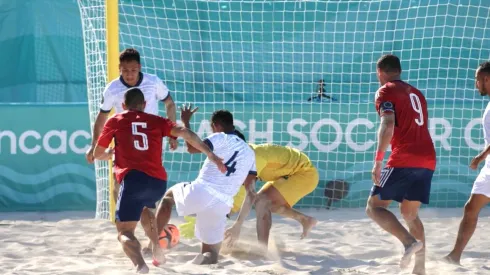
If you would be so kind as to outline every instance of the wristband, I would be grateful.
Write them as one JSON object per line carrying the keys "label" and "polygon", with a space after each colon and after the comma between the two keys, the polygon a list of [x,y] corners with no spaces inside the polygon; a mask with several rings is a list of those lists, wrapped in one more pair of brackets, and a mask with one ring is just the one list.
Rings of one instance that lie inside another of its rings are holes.
{"label": "wristband", "polygon": [[382,161],[384,158],[385,152],[383,151],[377,151],[376,154],[375,161]]}

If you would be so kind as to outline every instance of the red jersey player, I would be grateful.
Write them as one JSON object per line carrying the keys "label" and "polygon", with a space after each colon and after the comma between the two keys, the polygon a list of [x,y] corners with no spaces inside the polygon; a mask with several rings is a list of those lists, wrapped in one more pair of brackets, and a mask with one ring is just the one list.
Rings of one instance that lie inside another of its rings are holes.
{"label": "red jersey player", "polygon": [[[138,88],[131,88],[125,93],[123,107],[126,111],[110,118],[105,124],[94,151],[94,158],[102,160],[108,160],[115,154],[115,172],[117,181],[122,184],[116,206],[116,226],[118,233],[118,239],[121,243],[125,252],[136,267],[138,273],[148,273],[149,269],[145,262],[141,253],[140,244],[134,235],[134,231],[139,220],[144,207],[154,207],[157,201],[161,199],[166,192],[167,182],[167,175],[162,163],[162,137],[181,137],[207,155],[210,161],[214,162],[222,172],[226,171],[226,167],[219,158],[200,139],[196,134],[184,127],[178,126],[170,120],[143,112],[146,104],[142,91]],[[154,258],[161,258],[157,234],[150,236],[153,245]],[[115,139],[115,149],[108,148],[113,138]]]}
{"label": "red jersey player", "polygon": [[[378,133],[378,145],[372,175],[374,184],[369,197],[366,211],[369,217],[385,230],[399,239],[405,247],[405,252],[400,262],[400,267],[404,268],[409,265],[411,257],[416,253],[416,259],[413,274],[425,274],[425,238],[423,226],[418,216],[418,210],[421,204],[429,204],[431,182],[436,163],[435,149],[428,128],[428,114],[426,100],[422,93],[414,87],[400,80],[401,66],[399,58],[393,55],[384,55],[377,61],[377,74],[381,87],[376,94],[376,110],[381,118],[381,122]],[[392,200],[399,201],[401,213],[410,230],[406,230],[393,213],[387,209]],[[386,167],[382,169],[382,162],[386,150],[391,142],[392,152],[388,160]]]}

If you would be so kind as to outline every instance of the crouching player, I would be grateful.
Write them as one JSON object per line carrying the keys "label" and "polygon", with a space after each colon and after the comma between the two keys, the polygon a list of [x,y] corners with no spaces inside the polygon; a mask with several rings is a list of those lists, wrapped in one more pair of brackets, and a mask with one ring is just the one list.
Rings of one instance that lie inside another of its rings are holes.
{"label": "crouching player", "polygon": [[[148,273],[149,269],[145,262],[141,253],[141,245],[133,234],[144,208],[154,207],[155,203],[163,196],[166,190],[166,172],[162,164],[162,137],[181,137],[200,151],[207,154],[209,159],[219,165],[223,165],[220,160],[199,138],[196,134],[186,128],[178,126],[170,120],[143,112],[146,104],[142,91],[138,88],[131,88],[125,93],[123,107],[126,111],[115,115],[106,122],[93,153],[95,159],[108,160],[115,154],[115,164],[114,168],[117,180],[121,185],[116,207],[116,226],[118,233],[118,239],[121,243],[124,251],[136,267],[138,273]],[[158,234],[151,234],[150,238],[153,245],[154,258],[159,253]],[[114,149],[108,148],[113,138],[116,140]]]}
{"label": "crouching player", "polygon": [[[253,149],[255,153],[257,170],[259,179],[266,182],[256,194],[255,189],[255,180],[245,182],[243,187],[235,197],[234,206],[234,210],[240,209],[238,217],[234,224],[226,232],[226,238],[229,238],[228,242],[228,246],[232,246],[239,236],[241,227],[251,208],[254,204],[257,217],[257,233],[259,242],[266,248],[268,244],[270,230],[272,223],[271,212],[282,216],[296,220],[302,225],[301,239],[305,238],[309,232],[316,224],[317,220],[298,211],[292,208],[298,201],[315,190],[318,184],[319,178],[318,172],[307,156],[298,150],[290,147],[270,144],[249,144]],[[242,194],[246,189],[246,195]]]}
{"label": "crouching player", "polygon": [[[196,236],[202,243],[201,252],[192,262],[196,264],[212,264],[217,263],[219,251],[223,240],[226,227],[227,216],[233,205],[233,198],[246,178],[255,178],[257,174],[255,167],[255,158],[253,150],[240,138],[234,134],[233,114],[225,110],[220,110],[213,113],[210,124],[214,133],[204,140],[205,144],[217,155],[226,161],[225,165],[216,165],[206,159],[196,180],[192,182],[179,183],[168,190],[157,209],[157,224],[159,233],[169,221],[173,204],[180,216],[196,215]],[[200,148],[196,148],[194,143],[186,142],[189,154],[203,152]],[[189,129],[189,120],[182,120]],[[153,263],[158,265],[159,261]]]}
{"label": "crouching player", "polygon": [[[259,242],[267,246],[272,222],[271,212],[297,220],[303,227],[301,238],[307,237],[308,232],[316,225],[317,220],[292,208],[299,200],[313,191],[317,187],[319,178],[318,172],[307,156],[298,150],[290,147],[270,144],[264,144],[258,145],[248,144],[254,150],[258,177],[266,183],[257,194],[255,190],[256,177],[247,177],[246,181],[234,198],[232,212],[236,212],[242,209],[235,223],[226,233],[227,238],[231,238],[227,245],[232,245],[239,235],[241,226],[254,204],[257,214],[257,230]],[[187,128],[192,115],[197,109],[192,110],[189,106],[182,108],[181,119]],[[240,132],[235,130],[235,134],[245,141],[245,137]]]}

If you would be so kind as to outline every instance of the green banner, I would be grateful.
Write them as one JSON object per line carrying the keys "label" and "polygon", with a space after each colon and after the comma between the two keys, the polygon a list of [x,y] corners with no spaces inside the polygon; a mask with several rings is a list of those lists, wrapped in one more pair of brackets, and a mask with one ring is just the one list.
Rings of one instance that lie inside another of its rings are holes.
{"label": "green banner", "polygon": [[[213,111],[222,108],[230,110],[234,113],[237,128],[243,131],[249,142],[254,143],[272,142],[276,144],[293,146],[301,149],[308,155],[320,172],[320,182],[316,191],[299,202],[298,207],[325,207],[330,200],[335,207],[363,207],[371,186],[371,172],[378,119],[371,104],[365,103],[356,104],[334,103],[280,104],[226,104],[209,103],[200,105],[190,125],[202,138],[212,132],[208,120]],[[95,210],[95,183],[93,166],[86,164],[84,154],[90,141],[87,105],[1,105],[0,114],[4,119],[0,124],[0,211],[79,210]],[[477,172],[468,168],[469,161],[482,147],[480,119],[484,102],[478,106],[473,103],[445,103],[430,104],[430,129],[436,148],[438,161],[432,187],[431,206],[444,207],[461,207],[467,199]],[[175,152],[164,151],[164,165],[169,173],[169,186],[182,181],[190,181],[196,178],[204,155],[191,155],[187,153],[181,140],[179,149]]]}
{"label": "green banner", "polygon": [[0,105],[0,116],[3,118],[0,127],[0,211],[40,211],[79,210],[95,210],[95,177],[93,166],[87,164],[84,158],[84,154],[90,141],[88,110],[87,104],[73,105],[69,104],[57,105],[41,105]]}

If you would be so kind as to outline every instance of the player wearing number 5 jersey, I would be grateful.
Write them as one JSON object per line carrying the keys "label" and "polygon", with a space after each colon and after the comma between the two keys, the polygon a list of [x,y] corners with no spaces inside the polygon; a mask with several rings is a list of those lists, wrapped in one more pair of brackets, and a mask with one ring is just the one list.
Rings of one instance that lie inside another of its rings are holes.
{"label": "player wearing number 5 jersey", "polygon": [[[204,141],[210,149],[225,161],[227,171],[223,174],[219,172],[213,164],[207,159],[204,163],[195,181],[176,184],[165,195],[157,211],[157,224],[159,233],[168,222],[174,204],[179,216],[197,215],[195,229],[196,236],[202,243],[201,253],[194,260],[194,264],[213,264],[217,262],[221,243],[223,241],[226,224],[226,216],[230,211],[233,205],[233,199],[243,182],[250,177],[255,178],[257,174],[255,166],[255,158],[254,151],[239,137],[235,135],[233,117],[231,113],[225,110],[213,112],[211,123],[213,134],[207,137]],[[200,153],[193,144],[187,143],[188,153]],[[189,120],[182,119],[187,128]]]}
{"label": "player wearing number 5 jersey", "polygon": [[[423,225],[418,216],[418,210],[421,203],[428,204],[430,195],[431,182],[436,163],[435,149],[428,128],[428,118],[427,103],[422,93],[414,87],[400,80],[401,66],[399,58],[393,55],[384,55],[377,61],[377,75],[381,85],[376,94],[376,110],[381,118],[381,122],[378,133],[378,145],[372,174],[374,183],[367,205],[367,215],[384,229],[399,239],[405,247],[405,252],[400,262],[400,267],[404,268],[409,265],[411,257],[416,253],[416,262],[413,270],[413,274],[425,274],[425,238]],[[393,200],[399,202],[401,213],[409,228],[408,232],[393,214],[387,208]],[[391,142],[392,149],[386,167],[382,169],[384,154]]]}
{"label": "player wearing number 5 jersey", "polygon": [[[200,151],[207,154],[210,165],[217,171],[223,171],[227,169],[219,158],[200,140],[198,136],[187,128],[178,126],[170,120],[143,112],[146,104],[144,95],[139,88],[131,88],[125,94],[123,108],[128,111],[117,114],[109,119],[105,124],[94,151],[94,158],[102,160],[107,160],[115,156],[114,168],[117,181],[121,186],[116,207],[116,226],[118,233],[118,239],[121,243],[124,251],[136,267],[139,273],[147,273],[148,269],[140,250],[141,246],[135,237],[134,231],[144,208],[154,207],[157,201],[162,198],[166,190],[167,175],[162,163],[162,137],[181,137]],[[153,253],[155,258],[160,257],[161,253],[157,234],[150,234],[150,238],[153,245]],[[110,143],[115,138],[115,149],[109,149]]]}

